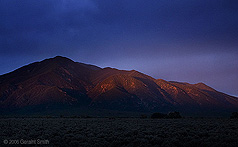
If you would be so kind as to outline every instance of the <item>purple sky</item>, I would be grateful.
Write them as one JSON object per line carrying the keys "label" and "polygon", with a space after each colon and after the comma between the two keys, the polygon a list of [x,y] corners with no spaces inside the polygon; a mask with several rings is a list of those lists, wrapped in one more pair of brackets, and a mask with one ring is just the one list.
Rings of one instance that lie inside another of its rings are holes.
{"label": "purple sky", "polygon": [[155,78],[161,78],[170,81],[172,80],[193,83],[202,82],[220,91],[233,95],[238,96],[238,0],[215,0],[211,1],[203,0],[133,0],[51,0],[21,0],[0,0],[0,64],[1,62],[0,74],[7,73],[24,65],[58,55],[69,57],[75,61],[92,64],[102,67],[114,67],[120,69],[134,69],[149,75]]}

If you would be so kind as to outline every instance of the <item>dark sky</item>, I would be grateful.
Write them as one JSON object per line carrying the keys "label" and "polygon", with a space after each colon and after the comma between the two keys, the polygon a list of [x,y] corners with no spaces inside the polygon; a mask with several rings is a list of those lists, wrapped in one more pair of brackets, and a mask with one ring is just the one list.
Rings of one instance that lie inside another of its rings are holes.
{"label": "dark sky", "polygon": [[238,97],[238,0],[50,0],[0,0],[0,74],[7,73],[24,65],[47,58],[59,55],[69,57],[75,61],[92,64],[102,67],[114,67],[120,69],[134,69],[157,78],[193,83],[202,82],[218,90]]}

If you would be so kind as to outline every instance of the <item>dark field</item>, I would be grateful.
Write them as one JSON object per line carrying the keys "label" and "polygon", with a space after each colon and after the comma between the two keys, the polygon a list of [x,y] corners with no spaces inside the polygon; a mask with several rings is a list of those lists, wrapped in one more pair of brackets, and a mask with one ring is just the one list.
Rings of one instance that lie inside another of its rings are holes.
{"label": "dark field", "polygon": [[0,146],[7,144],[12,144],[21,146],[23,144],[33,144],[65,146],[79,145],[80,146],[156,146],[212,146],[238,146],[238,120],[224,119],[197,119],[193,118],[179,119],[161,119],[157,120],[153,119],[125,118],[49,118],[2,118],[0,122]]}

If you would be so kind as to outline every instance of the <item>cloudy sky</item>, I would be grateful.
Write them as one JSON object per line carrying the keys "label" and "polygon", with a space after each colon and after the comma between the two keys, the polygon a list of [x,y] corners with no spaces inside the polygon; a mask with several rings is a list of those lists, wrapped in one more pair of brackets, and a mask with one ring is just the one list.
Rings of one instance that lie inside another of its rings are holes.
{"label": "cloudy sky", "polygon": [[225,93],[238,96],[238,0],[232,0],[149,0],[47,0],[0,0],[0,74],[7,73],[27,64],[58,55],[69,57],[75,61],[92,64],[102,67],[111,67],[129,70],[134,69],[154,77],[172,81],[172,80],[192,83],[203,82],[210,86]]}

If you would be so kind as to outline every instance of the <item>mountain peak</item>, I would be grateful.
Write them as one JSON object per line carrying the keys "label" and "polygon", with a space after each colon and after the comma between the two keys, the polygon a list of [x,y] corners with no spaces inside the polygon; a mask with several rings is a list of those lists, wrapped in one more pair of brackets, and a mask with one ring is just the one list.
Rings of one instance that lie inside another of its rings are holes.
{"label": "mountain peak", "polygon": [[57,64],[64,65],[68,65],[76,62],[74,62],[74,61],[66,57],[60,56],[54,56],[56,57],[49,58],[42,61],[39,63],[52,64],[50,65],[54,64],[53,65]]}
{"label": "mountain peak", "polygon": [[66,57],[58,55],[53,58],[66,58]]}
{"label": "mountain peak", "polygon": [[72,61],[72,60],[66,57],[60,56],[56,56],[52,58],[50,58],[51,60],[64,61]]}
{"label": "mountain peak", "polygon": [[214,89],[201,82],[200,82],[196,84],[192,84],[195,86],[200,89],[210,91],[216,91]]}
{"label": "mountain peak", "polygon": [[196,83],[196,85],[207,85],[202,82],[198,82],[200,83]]}

